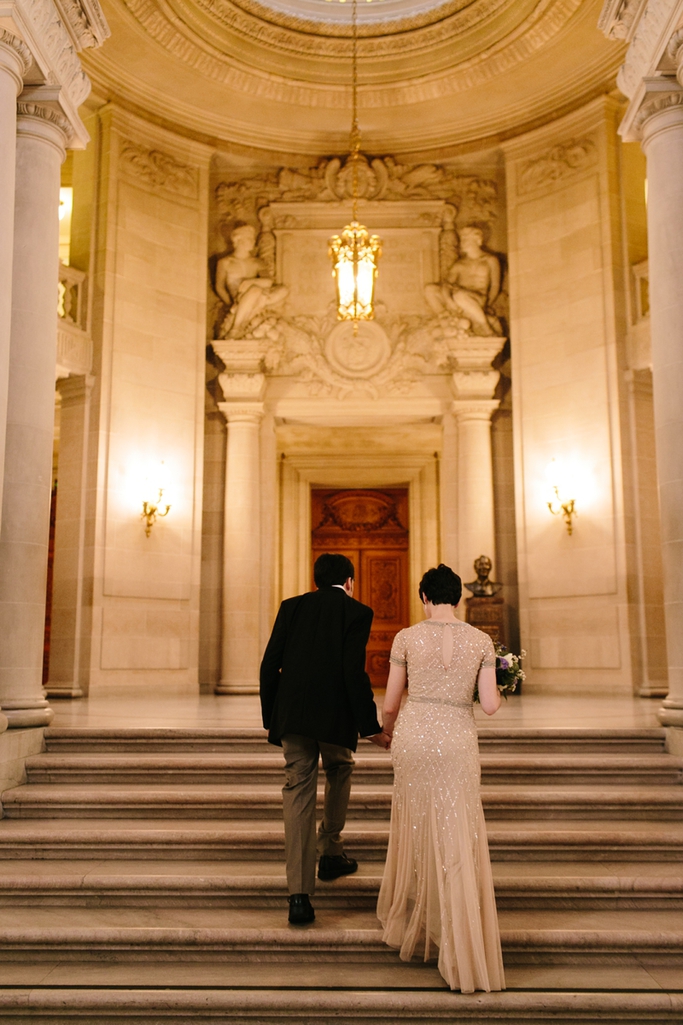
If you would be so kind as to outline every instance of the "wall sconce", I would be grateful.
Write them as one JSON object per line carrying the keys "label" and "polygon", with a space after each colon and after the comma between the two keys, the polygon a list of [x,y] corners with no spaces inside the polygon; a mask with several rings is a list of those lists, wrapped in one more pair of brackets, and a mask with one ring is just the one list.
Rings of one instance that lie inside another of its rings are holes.
{"label": "wall sconce", "polygon": [[170,510],[171,505],[168,501],[164,501],[164,495],[166,488],[164,463],[162,461],[160,478],[155,486],[147,479],[147,497],[143,499],[141,518],[145,523],[145,535],[149,537],[153,526],[158,517],[165,517]]}
{"label": "wall sconce", "polygon": [[553,457],[546,470],[546,475],[554,496],[547,503],[548,508],[552,515],[562,515],[569,536],[573,532],[572,518],[576,515],[575,504],[575,497],[569,497],[574,490],[573,483],[568,475],[562,471],[562,468]]}

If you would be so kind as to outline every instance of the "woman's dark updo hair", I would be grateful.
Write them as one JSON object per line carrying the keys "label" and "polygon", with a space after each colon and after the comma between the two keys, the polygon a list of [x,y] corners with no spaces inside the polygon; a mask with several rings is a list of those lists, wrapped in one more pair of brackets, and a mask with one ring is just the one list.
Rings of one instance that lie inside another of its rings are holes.
{"label": "woman's dark updo hair", "polygon": [[419,586],[419,592],[421,600],[426,599],[434,605],[457,605],[461,599],[462,591],[462,582],[460,577],[449,567],[441,563],[438,567],[429,569],[423,576]]}

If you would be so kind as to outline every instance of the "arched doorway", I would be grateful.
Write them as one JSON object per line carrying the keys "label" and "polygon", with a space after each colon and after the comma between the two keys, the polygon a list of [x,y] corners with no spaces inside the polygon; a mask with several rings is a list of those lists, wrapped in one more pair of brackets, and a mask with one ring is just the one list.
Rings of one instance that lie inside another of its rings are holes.
{"label": "arched doorway", "polygon": [[356,582],[355,598],[373,608],[375,614],[367,651],[366,668],[374,687],[385,687],[387,677],[391,644],[397,631],[409,625],[409,563],[408,488],[380,489],[312,489],[312,561],[325,551],[341,552],[354,563]]}

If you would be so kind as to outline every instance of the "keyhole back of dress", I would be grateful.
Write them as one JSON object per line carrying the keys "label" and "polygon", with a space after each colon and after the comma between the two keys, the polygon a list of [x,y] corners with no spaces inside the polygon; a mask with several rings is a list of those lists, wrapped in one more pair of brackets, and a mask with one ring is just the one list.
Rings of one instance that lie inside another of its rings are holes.
{"label": "keyhole back of dress", "polygon": [[453,631],[448,623],[445,623],[442,632],[442,662],[444,670],[448,670],[452,661],[454,645]]}

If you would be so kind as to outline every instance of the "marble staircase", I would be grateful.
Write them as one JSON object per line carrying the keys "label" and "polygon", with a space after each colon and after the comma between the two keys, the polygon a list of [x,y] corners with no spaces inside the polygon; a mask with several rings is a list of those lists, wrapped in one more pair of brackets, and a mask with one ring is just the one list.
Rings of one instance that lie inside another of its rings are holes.
{"label": "marble staircase", "polygon": [[502,994],[451,995],[432,964],[404,963],[383,945],[374,910],[388,834],[391,770],[389,758],[366,742],[360,746],[347,831],[347,849],[362,861],[357,875],[318,886],[316,925],[299,930],[287,927],[280,796],[282,758],[257,729],[98,729],[47,729],[45,752],[27,759],[25,783],[3,793],[0,827],[0,1022],[81,1023],[236,1023],[457,1022],[683,1022],[683,760],[665,753],[663,730],[481,730],[483,790],[509,990]]}

